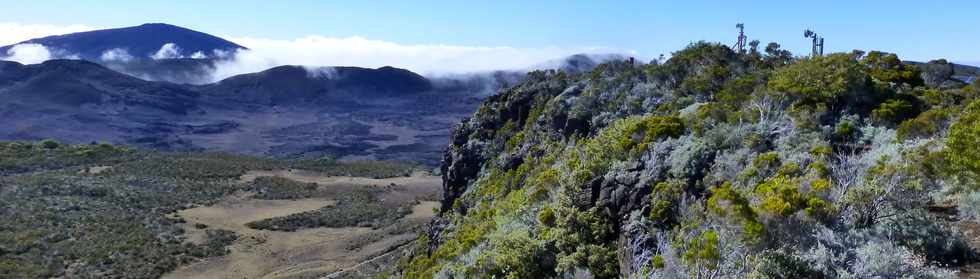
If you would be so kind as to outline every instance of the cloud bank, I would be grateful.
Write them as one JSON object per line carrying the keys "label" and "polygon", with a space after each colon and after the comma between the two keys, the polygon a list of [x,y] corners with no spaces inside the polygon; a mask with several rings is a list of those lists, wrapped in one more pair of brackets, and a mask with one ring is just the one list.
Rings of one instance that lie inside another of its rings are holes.
{"label": "cloud bank", "polygon": [[309,36],[293,40],[281,40],[227,36],[229,40],[249,48],[235,53],[232,59],[217,64],[214,78],[220,79],[237,74],[260,71],[281,65],[332,66],[352,66],[372,68],[390,66],[407,69],[428,76],[435,76],[503,70],[518,70],[529,69],[543,62],[581,53],[633,53],[604,47],[555,47],[533,48],[466,46],[439,44],[402,44],[359,37],[337,38],[318,36]]}
{"label": "cloud bank", "polygon": [[[207,52],[184,53],[179,45],[171,43],[161,45],[157,52],[147,57],[137,57],[121,48],[103,50],[101,57],[102,62],[126,62],[136,59],[205,58],[225,58],[216,62],[213,69],[205,69],[209,77],[194,82],[217,81],[234,75],[256,72],[283,65],[300,65],[312,67],[349,66],[372,68],[387,66],[402,68],[431,77],[436,77],[503,70],[525,70],[545,67],[543,63],[582,53],[590,54],[613,53],[630,54],[635,52],[603,47],[533,47],[527,48],[503,46],[472,46],[441,44],[406,44],[359,37],[336,38],[313,35],[295,39],[274,39],[234,36],[221,36],[250,49],[233,52],[218,50]],[[16,23],[0,23],[0,45],[16,43],[33,38],[95,29],[84,25],[57,26],[51,25],[28,25]],[[35,44],[25,44],[14,47],[7,53],[0,53],[0,59],[11,60],[27,64],[39,63],[49,59],[76,58],[73,54]]]}

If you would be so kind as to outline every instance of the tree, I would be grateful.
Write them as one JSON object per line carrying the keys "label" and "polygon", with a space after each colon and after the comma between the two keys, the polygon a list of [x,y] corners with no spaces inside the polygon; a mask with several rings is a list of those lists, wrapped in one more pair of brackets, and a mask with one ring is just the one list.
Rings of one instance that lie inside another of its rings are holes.
{"label": "tree", "polygon": [[40,142],[41,147],[45,148],[46,149],[55,149],[59,147],[60,145],[60,143],[54,140],[50,139],[45,139]]}
{"label": "tree", "polygon": [[782,47],[777,43],[771,41],[765,48],[766,57],[765,55],[764,61],[770,68],[774,68],[788,64],[792,59],[792,55],[791,51],[779,49]]}
{"label": "tree", "polygon": [[953,173],[964,174],[971,178],[975,179],[980,178],[980,152],[976,152],[976,147],[980,145],[980,101],[973,101],[966,109],[958,120],[951,126],[948,138],[946,144],[946,157]]}
{"label": "tree", "polygon": [[883,82],[900,83],[905,83],[914,86],[924,84],[921,78],[919,69],[913,66],[906,65],[900,60],[896,54],[877,51],[870,51],[860,62],[869,68],[869,74],[875,79]]}
{"label": "tree", "polygon": [[753,53],[758,53],[758,48],[760,44],[760,41],[756,40],[752,40],[754,41],[749,42],[750,50]]}
{"label": "tree", "polygon": [[795,100],[795,105],[811,105],[826,104],[832,107],[842,101],[842,97],[861,91],[868,85],[868,78],[864,68],[856,61],[852,55],[845,53],[836,53],[827,56],[806,58],[795,63],[779,69],[775,72],[769,82],[768,87],[772,90],[785,93]]}

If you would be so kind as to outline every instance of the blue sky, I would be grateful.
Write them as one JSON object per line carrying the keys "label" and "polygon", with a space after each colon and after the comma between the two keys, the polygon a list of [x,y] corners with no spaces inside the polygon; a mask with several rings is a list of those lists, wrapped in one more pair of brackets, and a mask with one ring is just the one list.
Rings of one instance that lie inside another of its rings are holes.
{"label": "blue sky", "polygon": [[810,28],[825,36],[828,51],[848,51],[854,49],[875,49],[896,52],[904,59],[922,60],[944,57],[957,61],[980,62],[980,0],[941,1],[753,1],[482,1],[257,1],[120,1],[116,0],[88,1],[48,0],[44,1],[0,0],[4,9],[0,22],[59,25],[79,24],[97,27],[117,27],[135,25],[146,22],[166,22],[218,35],[287,40],[310,35],[338,38],[355,36],[401,44],[441,44],[465,46],[504,46],[520,48],[575,48],[594,47],[635,52],[640,58],[648,58],[679,49],[691,42],[705,40],[731,44],[736,37],[734,23],[745,22],[749,38],[764,42],[777,41],[796,54],[805,54],[810,47],[802,35],[803,28]]}

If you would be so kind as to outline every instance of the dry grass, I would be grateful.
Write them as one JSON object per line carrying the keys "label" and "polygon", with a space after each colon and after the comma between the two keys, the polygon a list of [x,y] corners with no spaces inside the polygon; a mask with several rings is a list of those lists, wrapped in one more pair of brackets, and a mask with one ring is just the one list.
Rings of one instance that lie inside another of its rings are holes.
{"label": "dry grass", "polygon": [[[255,200],[250,193],[239,193],[228,197],[213,206],[192,208],[176,213],[188,222],[184,225],[189,241],[201,241],[205,229],[224,229],[235,232],[239,237],[229,248],[231,253],[226,256],[208,259],[182,267],[163,278],[315,278],[352,267],[414,240],[416,236],[415,230],[433,217],[433,208],[439,206],[438,202],[424,201],[411,205],[416,201],[434,197],[439,192],[441,180],[433,176],[380,179],[321,176],[314,172],[281,170],[277,171],[251,171],[241,177],[241,181],[247,183],[263,176],[277,176],[305,183],[317,183],[320,193],[316,198],[292,200]],[[393,224],[379,229],[355,227],[302,229],[294,232],[268,231],[249,229],[245,224],[255,221],[315,210],[334,203],[331,194],[337,189],[356,189],[370,186],[376,190],[386,206],[411,206],[413,211]],[[199,229],[196,224],[204,224],[207,228]]]}

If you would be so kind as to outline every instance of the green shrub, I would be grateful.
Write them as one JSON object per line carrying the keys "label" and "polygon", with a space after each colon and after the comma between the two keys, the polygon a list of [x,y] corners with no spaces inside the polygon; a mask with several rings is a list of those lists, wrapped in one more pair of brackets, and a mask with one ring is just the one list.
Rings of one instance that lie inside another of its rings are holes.
{"label": "green shrub", "polygon": [[662,255],[655,255],[652,259],[652,265],[653,267],[658,269],[666,267],[665,266],[665,264],[664,259]]}
{"label": "green shrub", "polygon": [[684,126],[680,119],[676,117],[648,116],[639,119],[637,123],[628,126],[622,136],[619,143],[626,149],[645,149],[647,144],[663,138],[672,137],[678,137],[684,133]]}
{"label": "green shrub", "polygon": [[907,119],[914,117],[918,112],[915,106],[907,100],[895,98],[896,99],[890,99],[880,104],[876,109],[872,110],[872,118],[879,123],[886,123],[890,124],[899,123]]}
{"label": "green shrub", "polygon": [[960,118],[951,126],[948,138],[946,142],[946,158],[954,172],[961,172],[974,179],[979,178],[980,174],[980,152],[977,152],[977,147],[980,146],[980,101],[975,101],[968,106],[960,116]]}
{"label": "green shrub", "polygon": [[824,278],[823,274],[811,268],[809,263],[803,259],[782,250],[765,250],[759,254],[755,263],[753,274],[750,278],[768,279],[795,278],[804,279],[811,278],[815,279],[820,278]]}
{"label": "green shrub", "polygon": [[317,183],[304,183],[281,177],[257,177],[252,184],[252,190],[256,192],[256,198],[273,200],[278,199],[293,199],[308,198],[312,196],[316,193],[317,187]]}
{"label": "green shrub", "polygon": [[550,227],[555,225],[555,221],[556,219],[554,211],[549,207],[544,207],[538,214],[537,219],[540,224]]}
{"label": "green shrub", "polygon": [[847,141],[854,138],[859,130],[849,121],[845,120],[840,122],[835,128],[834,135],[835,137],[844,141]]}
{"label": "green shrub", "polygon": [[683,194],[685,184],[674,182],[660,182],[652,186],[652,191],[650,195],[651,201],[649,218],[655,223],[664,226],[676,223],[677,217],[677,205]]}
{"label": "green shrub", "polygon": [[919,138],[926,138],[938,135],[939,132],[942,131],[949,121],[951,115],[948,110],[938,108],[923,112],[914,118],[903,121],[896,129],[896,137],[900,140],[907,140]]}
{"label": "green shrub", "polygon": [[682,256],[683,260],[690,265],[695,266],[704,266],[713,269],[717,268],[718,261],[722,258],[718,247],[719,243],[718,233],[710,230],[702,232],[695,237],[686,241],[685,246],[685,250]]}
{"label": "green shrub", "polygon": [[764,235],[764,226],[758,221],[756,212],[745,197],[734,189],[732,187],[731,183],[726,182],[724,184],[710,188],[709,191],[711,194],[707,201],[707,209],[717,215],[724,217],[731,216],[742,223],[744,236],[748,241],[753,242],[760,240]]}
{"label": "green shrub", "polygon": [[914,86],[922,85],[923,81],[920,77],[920,72],[917,67],[904,64],[896,54],[877,51],[871,51],[860,61],[869,68],[869,74],[875,79],[883,82],[904,83]]}
{"label": "green shrub", "polygon": [[332,227],[346,227],[368,225],[375,227],[385,225],[378,222],[389,222],[400,217],[399,211],[394,208],[387,208],[370,192],[363,190],[358,190],[342,194],[339,198],[335,206],[328,206],[321,209],[251,222],[245,225],[250,228],[261,230],[284,231],[293,231],[305,228]]}
{"label": "green shrub", "polygon": [[777,175],[756,186],[755,193],[761,200],[759,207],[761,211],[780,216],[788,216],[803,208],[805,201],[799,190],[799,180],[781,175]]}
{"label": "green shrub", "polygon": [[42,148],[47,149],[55,149],[59,147],[60,143],[57,141],[50,139],[46,139],[39,142],[39,143]]}
{"label": "green shrub", "polygon": [[501,234],[495,234],[488,242],[487,252],[480,255],[477,259],[476,270],[471,270],[467,272],[470,277],[489,276],[493,278],[506,278],[510,279],[527,278],[547,278],[555,275],[555,265],[554,258],[549,256],[544,246],[539,240],[532,238],[528,231],[522,230],[516,230]]}
{"label": "green shrub", "polygon": [[776,70],[769,81],[768,86],[770,90],[787,93],[794,102],[794,106],[812,106],[818,104],[826,104],[832,107],[839,102],[847,95],[861,91],[868,85],[868,77],[864,68],[856,61],[852,55],[843,53],[835,53],[827,56],[807,58]]}

